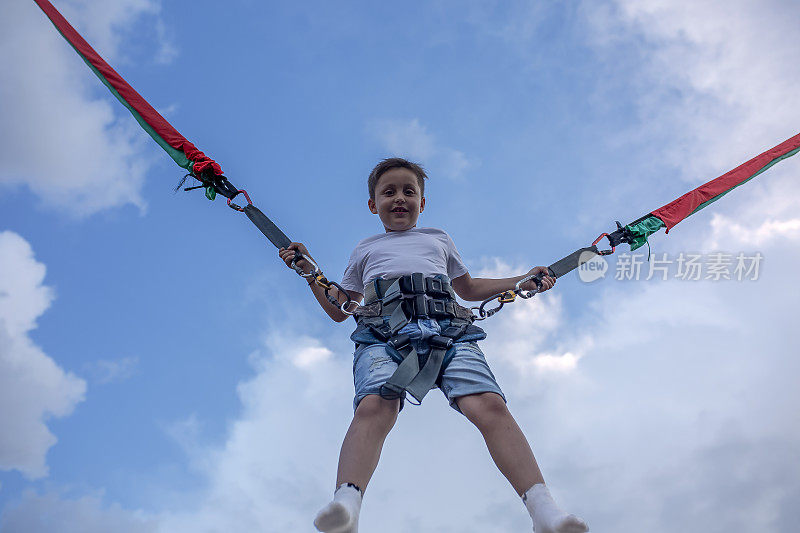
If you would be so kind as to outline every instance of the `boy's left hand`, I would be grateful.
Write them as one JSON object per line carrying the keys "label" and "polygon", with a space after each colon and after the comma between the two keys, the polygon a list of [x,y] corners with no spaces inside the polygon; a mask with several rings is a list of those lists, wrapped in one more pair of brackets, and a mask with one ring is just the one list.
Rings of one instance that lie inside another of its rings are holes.
{"label": "boy's left hand", "polygon": [[[550,276],[548,268],[543,266],[537,266],[530,270],[527,275],[531,275],[546,274],[541,280],[542,286],[539,292],[543,292],[553,287],[556,282],[556,278]],[[520,289],[528,291],[537,291],[537,286],[534,280],[530,280],[521,284]]]}

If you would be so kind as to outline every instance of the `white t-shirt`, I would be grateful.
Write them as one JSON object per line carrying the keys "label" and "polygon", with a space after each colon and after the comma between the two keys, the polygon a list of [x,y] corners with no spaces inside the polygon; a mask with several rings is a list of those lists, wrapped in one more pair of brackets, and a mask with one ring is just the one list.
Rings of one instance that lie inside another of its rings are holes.
{"label": "white t-shirt", "polygon": [[451,280],[462,276],[468,272],[450,236],[442,230],[434,228],[414,228],[400,232],[387,232],[367,238],[359,242],[353,252],[344,273],[341,285],[347,290],[364,294],[364,286],[376,277],[392,278],[418,272],[428,276],[445,273]]}

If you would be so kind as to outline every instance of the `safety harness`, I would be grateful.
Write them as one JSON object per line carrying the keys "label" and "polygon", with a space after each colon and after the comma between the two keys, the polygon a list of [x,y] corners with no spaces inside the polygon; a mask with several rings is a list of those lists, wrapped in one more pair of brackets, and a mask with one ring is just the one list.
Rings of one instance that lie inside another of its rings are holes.
{"label": "safety harness", "polygon": [[[398,368],[381,388],[380,395],[386,399],[405,398],[406,391],[419,403],[431,388],[438,384],[442,373],[452,358],[453,352],[452,347],[455,342],[484,339],[486,335],[482,329],[472,324],[474,317],[471,311],[457,303],[448,277],[443,275],[426,277],[420,272],[401,277],[389,279],[377,278],[366,286],[364,304],[356,309],[355,316],[358,326],[350,338],[358,344],[386,344],[387,353],[398,363]],[[417,354],[408,334],[399,334],[400,330],[410,322],[420,317],[438,320],[442,329],[441,334],[429,337],[430,352],[426,355]]]}

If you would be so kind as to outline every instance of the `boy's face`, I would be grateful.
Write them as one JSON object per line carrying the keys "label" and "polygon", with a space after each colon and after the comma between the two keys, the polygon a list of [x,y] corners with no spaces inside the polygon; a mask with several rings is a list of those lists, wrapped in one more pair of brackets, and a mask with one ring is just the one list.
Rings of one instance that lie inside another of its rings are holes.
{"label": "boy's face", "polygon": [[375,199],[370,199],[368,205],[371,212],[378,215],[387,232],[392,231],[401,231],[409,229],[415,226],[420,213],[424,210],[425,200],[421,193],[416,175],[411,170],[404,168],[392,168],[381,175],[376,184],[375,191]]}

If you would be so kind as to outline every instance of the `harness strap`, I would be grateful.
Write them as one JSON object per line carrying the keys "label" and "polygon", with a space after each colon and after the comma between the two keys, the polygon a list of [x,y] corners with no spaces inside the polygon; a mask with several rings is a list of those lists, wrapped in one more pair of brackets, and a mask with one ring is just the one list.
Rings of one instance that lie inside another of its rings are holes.
{"label": "harness strap", "polygon": [[[419,357],[416,351],[410,343],[410,339],[408,335],[404,334],[402,335],[397,335],[387,340],[387,344],[399,352],[403,358],[398,367],[389,379],[381,386],[380,395],[385,399],[391,400],[403,397],[408,385],[420,374]],[[416,401],[422,401],[415,394]]]}
{"label": "harness strap", "polygon": [[393,335],[403,327],[410,322],[410,317],[407,316],[400,301],[398,301],[395,306],[389,318],[388,325],[389,329]]}
{"label": "harness strap", "polygon": [[[357,318],[358,323],[366,326],[380,339],[386,342],[397,334],[404,326],[410,322],[410,317],[406,315],[401,300],[396,300],[385,306],[374,316],[365,316],[361,314],[361,308],[359,308]],[[388,323],[384,323],[383,315],[389,314]]]}
{"label": "harness strap", "polygon": [[443,368],[446,354],[457,338],[461,336],[469,325],[469,321],[453,318],[450,325],[439,335],[435,335],[429,339],[430,351],[422,367],[419,366],[419,356],[410,343],[410,338],[405,334],[395,336],[387,340],[387,344],[398,351],[403,359],[394,373],[381,387],[380,394],[383,398],[391,400],[403,397],[407,391],[420,404],[426,394],[439,382]]}
{"label": "harness strap", "polygon": [[356,311],[357,319],[361,317],[369,317],[386,316],[397,310],[388,304],[402,298],[405,314],[410,317],[427,317],[434,318],[454,317],[465,320],[474,320],[474,316],[470,309],[459,304],[455,299],[455,295],[448,279],[435,277],[424,278],[421,274],[412,274],[400,278],[390,279],[377,278],[365,286],[364,291],[365,295],[364,304],[358,307]]}
{"label": "harness strap", "polygon": [[[405,397],[407,392],[419,403],[440,379],[448,349],[462,336],[474,317],[470,310],[459,305],[454,299],[454,293],[447,278],[425,278],[420,272],[410,275],[388,280],[379,277],[365,287],[365,305],[358,308],[356,312],[358,323],[370,329],[375,336],[385,342],[388,347],[398,352],[402,359],[392,376],[381,386],[380,395],[389,400]],[[450,325],[445,330],[429,339],[430,353],[424,358],[419,355],[411,344],[409,335],[397,333],[415,317],[451,317]],[[385,321],[384,316],[390,317]]]}
{"label": "harness strap", "polygon": [[427,295],[433,298],[455,299],[456,296],[447,277],[425,277],[420,272],[392,279],[376,278],[364,287],[364,306],[380,300],[387,304],[387,296],[393,297],[399,291],[400,295]]}
{"label": "harness strap", "polygon": [[438,335],[430,338],[431,351],[424,366],[405,389],[420,403],[428,391],[432,389],[438,380],[440,375],[447,350],[451,347],[454,342],[452,338]]}

